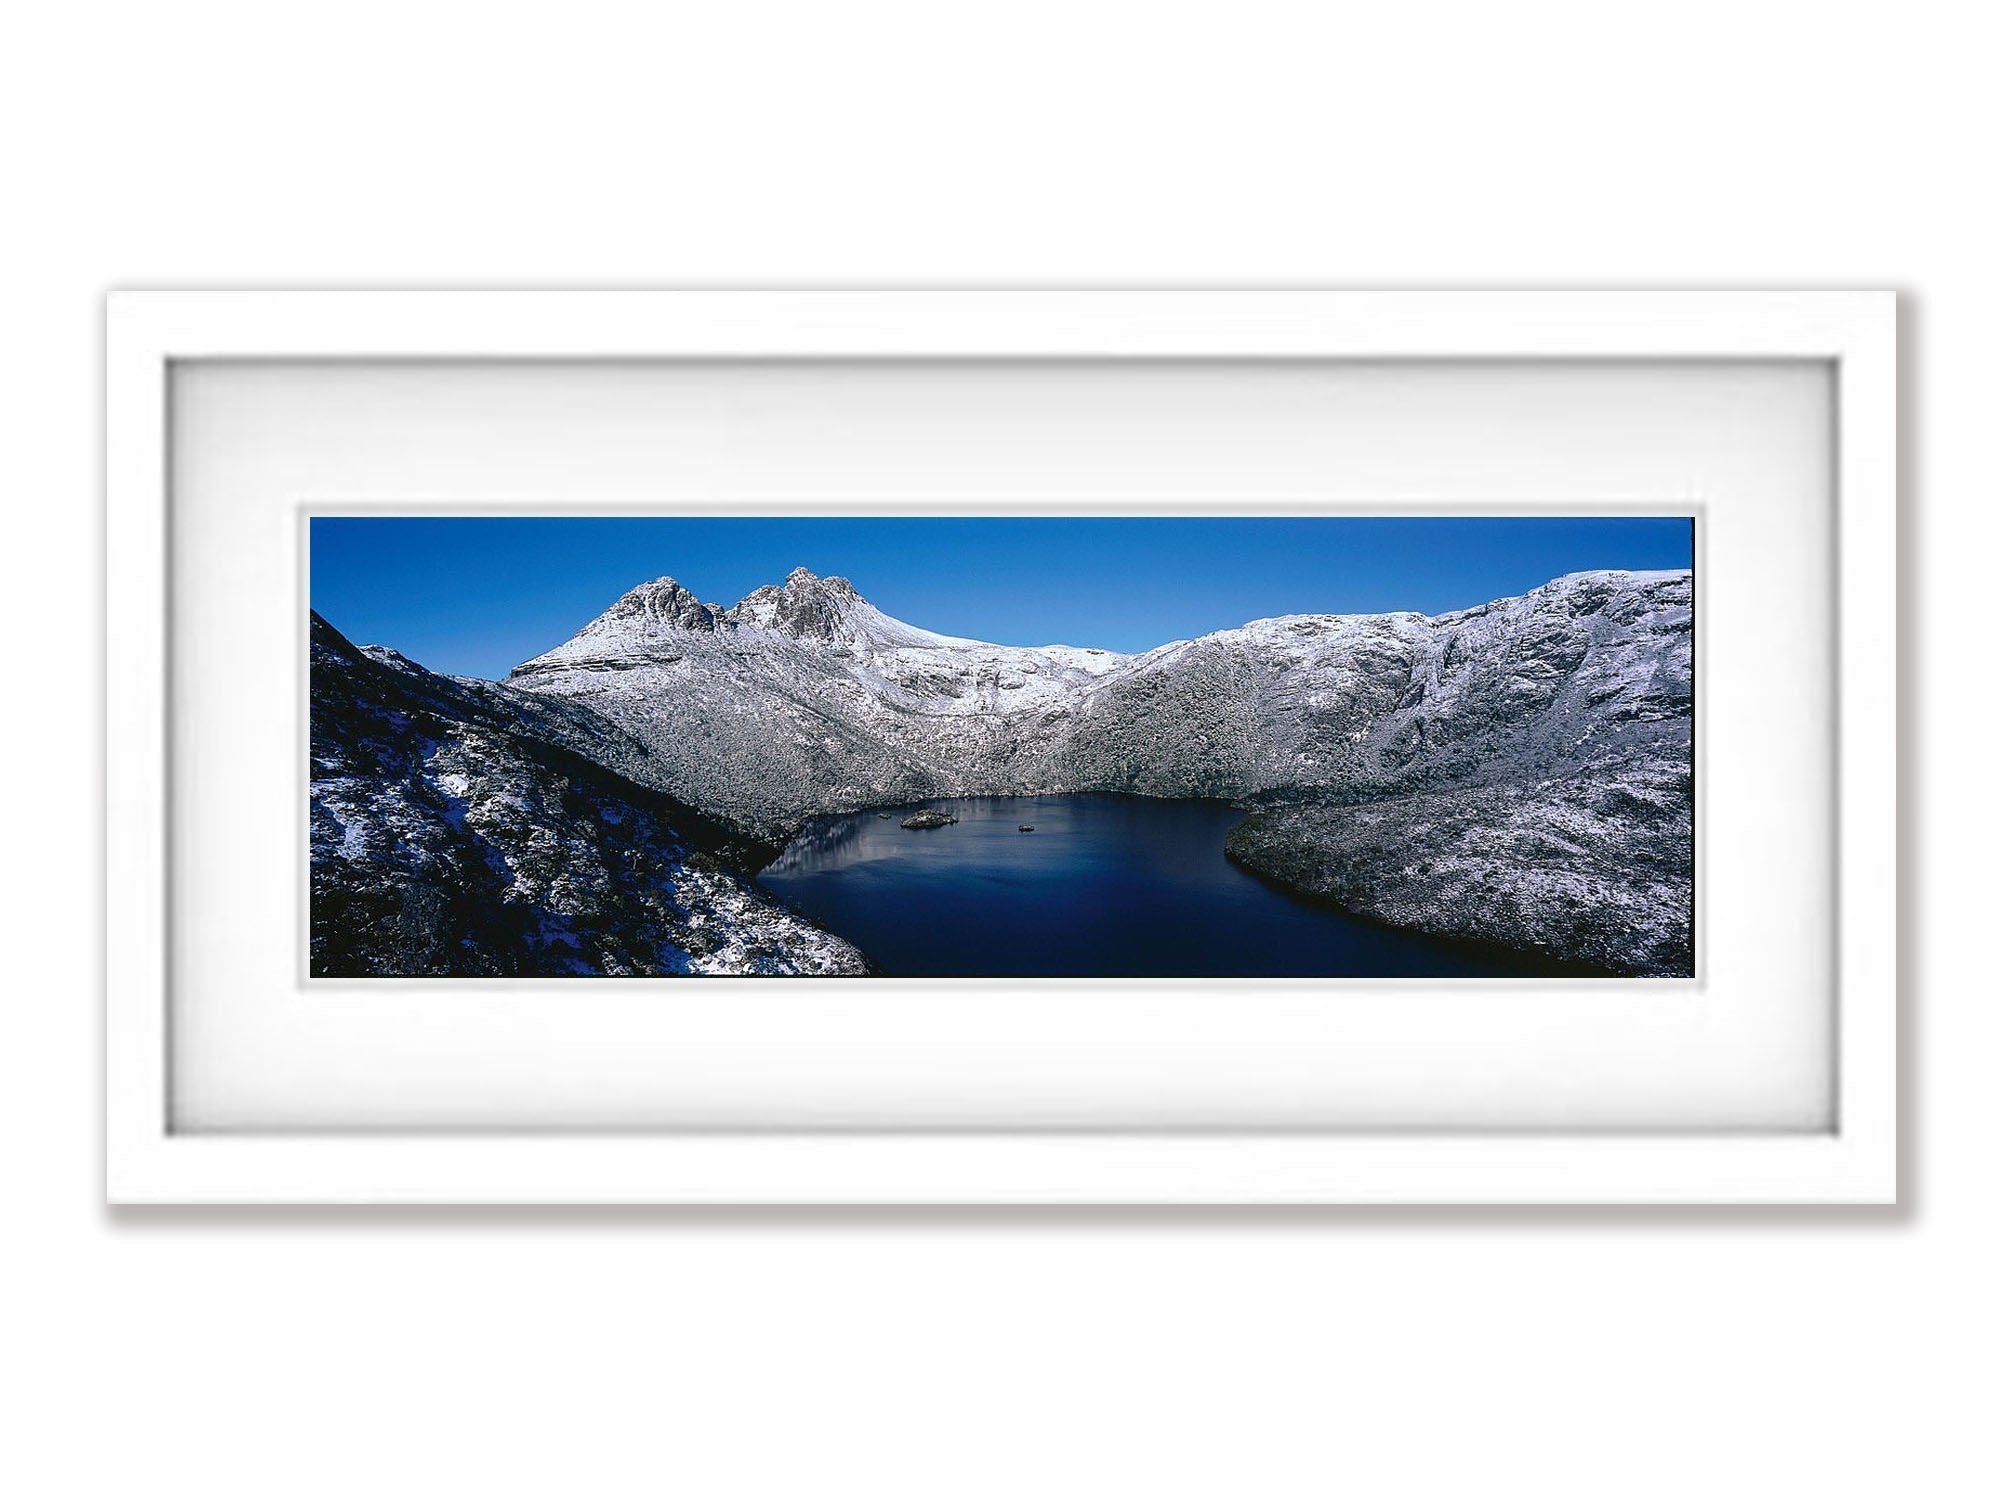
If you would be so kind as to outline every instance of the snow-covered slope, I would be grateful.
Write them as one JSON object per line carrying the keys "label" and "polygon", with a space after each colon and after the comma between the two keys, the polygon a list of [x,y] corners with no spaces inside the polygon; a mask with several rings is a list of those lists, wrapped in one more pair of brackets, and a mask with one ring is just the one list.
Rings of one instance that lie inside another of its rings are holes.
{"label": "snow-covered slope", "polygon": [[[569,641],[515,669],[508,684],[530,695],[587,706],[629,734],[650,756],[638,779],[775,839],[820,813],[953,794],[1099,790],[1233,798],[1261,811],[1230,851],[1260,872],[1392,922],[1534,947],[1629,972],[1686,973],[1692,964],[1692,576],[1686,571],[1573,573],[1523,595],[1448,614],[1304,615],[1270,618],[1133,656],[1071,646],[1011,647],[936,634],[882,614],[846,581],[799,570],[724,610],[664,578],[631,591]],[[1429,880],[1448,856],[1466,880]],[[1378,810],[1363,822],[1329,811],[1363,804]]]}
{"label": "snow-covered slope", "polygon": [[1503,761],[1557,764],[1592,758],[1635,725],[1687,719],[1691,679],[1692,579],[1685,572],[1570,574],[1522,596],[1447,615],[1294,616],[1269,619],[1160,649],[1134,661],[1081,703],[1077,727],[1056,755],[1062,780],[1164,794],[1244,795],[1273,790],[1313,790],[1340,801],[1459,779]]}
{"label": "snow-covered slope", "polygon": [[314,975],[857,974],[867,970],[859,951],[784,907],[743,872],[771,852],[736,828],[661,794],[649,751],[587,709],[475,681],[440,677],[383,648],[356,648],[316,614],[312,617],[311,968]]}

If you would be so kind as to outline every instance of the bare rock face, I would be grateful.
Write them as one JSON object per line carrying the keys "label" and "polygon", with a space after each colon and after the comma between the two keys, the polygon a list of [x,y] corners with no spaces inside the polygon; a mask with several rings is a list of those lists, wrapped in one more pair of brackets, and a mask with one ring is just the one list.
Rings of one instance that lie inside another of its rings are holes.
{"label": "bare rock face", "polygon": [[632,590],[618,600],[607,613],[607,619],[623,622],[641,621],[667,629],[713,630],[717,628],[719,612],[714,606],[701,603],[694,595],[671,578],[664,577]]}
{"label": "bare rock face", "polygon": [[[1069,646],[1013,647],[938,635],[883,615],[847,582],[800,569],[725,610],[697,603],[668,579],[633,591],[571,640],[514,670],[514,696],[586,707],[646,752],[634,779],[767,838],[781,840],[817,814],[945,796],[1094,790],[1230,798],[1261,811],[1231,853],[1268,876],[1401,925],[1510,943],[1630,974],[1691,972],[1692,576],[1685,571],[1570,574],[1524,595],[1445,615],[1288,615],[1132,656]],[[1505,887],[1505,899],[1480,899],[1481,879]],[[1370,821],[1336,812],[1374,806]],[[1574,824],[1567,846],[1549,831]],[[1470,863],[1441,863],[1448,846]]]}
{"label": "bare rock face", "polygon": [[393,652],[357,648],[315,614],[311,642],[311,973],[321,977],[406,976],[753,974],[859,974],[867,971],[861,953],[785,907],[744,873],[773,853],[770,846],[659,791],[649,751],[587,708],[431,673]]}
{"label": "bare rock face", "polygon": [[866,630],[867,622],[855,607],[863,604],[849,580],[836,576],[821,578],[804,568],[794,569],[782,587],[765,586],[754,591],[729,612],[730,622],[761,627],[798,639],[822,641],[854,640]]}

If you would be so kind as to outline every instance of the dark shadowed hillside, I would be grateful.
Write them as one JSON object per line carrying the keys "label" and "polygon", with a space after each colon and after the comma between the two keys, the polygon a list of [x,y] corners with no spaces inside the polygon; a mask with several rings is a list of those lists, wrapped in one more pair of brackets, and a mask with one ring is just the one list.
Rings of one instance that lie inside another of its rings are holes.
{"label": "dark shadowed hillside", "polygon": [[311,971],[322,977],[373,975],[852,974],[866,969],[858,951],[783,907],[744,873],[771,848],[643,783],[653,769],[651,753],[586,708],[428,672],[389,650],[357,648],[315,614],[311,642]]}

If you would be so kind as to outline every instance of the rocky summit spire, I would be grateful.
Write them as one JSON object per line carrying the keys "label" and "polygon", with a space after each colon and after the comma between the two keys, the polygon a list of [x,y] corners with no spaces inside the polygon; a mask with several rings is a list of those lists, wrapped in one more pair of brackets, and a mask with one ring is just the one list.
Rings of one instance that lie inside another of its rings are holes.
{"label": "rocky summit spire", "polygon": [[671,577],[663,576],[631,590],[614,602],[600,619],[618,622],[642,622],[679,628],[714,631],[721,613],[715,606],[702,603],[688,590]]}
{"label": "rocky summit spire", "polygon": [[672,578],[663,576],[629,590],[569,640],[513,670],[513,678],[550,663],[646,659],[663,653],[671,655],[684,651],[692,633],[713,638],[723,626],[724,616],[718,605],[703,603]]}
{"label": "rocky summit spire", "polygon": [[726,614],[730,621],[772,630],[801,639],[834,640],[853,638],[866,622],[861,616],[877,614],[859,596],[850,581],[840,576],[820,577],[805,567],[794,568],[782,586],[765,585],[753,591]]}

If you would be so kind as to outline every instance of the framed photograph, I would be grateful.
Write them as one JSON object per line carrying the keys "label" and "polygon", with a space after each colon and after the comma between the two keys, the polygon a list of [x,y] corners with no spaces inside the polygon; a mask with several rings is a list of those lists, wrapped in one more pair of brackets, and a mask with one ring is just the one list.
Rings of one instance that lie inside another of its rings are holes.
{"label": "framed photograph", "polygon": [[1895,301],[1889,293],[747,292],[114,293],[108,311],[110,833],[107,1193],[123,1203],[1893,1203],[1895,1196]]}

